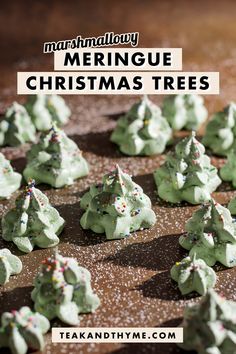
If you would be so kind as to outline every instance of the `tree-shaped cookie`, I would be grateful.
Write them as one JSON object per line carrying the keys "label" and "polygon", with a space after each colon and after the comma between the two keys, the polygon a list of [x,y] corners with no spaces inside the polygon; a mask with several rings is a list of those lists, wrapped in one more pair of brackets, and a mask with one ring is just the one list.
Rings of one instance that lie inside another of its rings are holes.
{"label": "tree-shaped cookie", "polygon": [[13,192],[14,193],[20,186],[22,178],[20,174],[14,171],[11,165],[9,160],[6,159],[4,155],[0,152],[0,199],[1,199],[9,198]]}
{"label": "tree-shaped cookie", "polygon": [[81,198],[81,207],[86,210],[80,221],[81,225],[84,229],[90,229],[96,233],[105,233],[108,240],[109,239],[116,239],[123,238],[133,232],[144,228],[148,228],[154,225],[156,221],[156,217],[154,212],[151,208],[151,202],[148,196],[144,193],[142,188],[137,184],[133,182],[131,177],[126,173],[123,172],[118,165],[117,165],[114,171],[110,172],[103,177],[103,183],[99,185],[95,185],[91,186],[89,191]]}
{"label": "tree-shaped cookie", "polygon": [[186,350],[193,350],[200,354],[235,354],[236,350],[236,328],[235,323],[236,303],[232,301],[228,301],[224,298],[220,297],[214,290],[210,290],[201,300],[200,303],[187,305],[184,312],[184,318],[180,327],[183,327],[183,332],[184,338],[183,343],[177,344],[182,348]]}
{"label": "tree-shaped cookie", "polygon": [[27,156],[27,165],[23,173],[26,180],[33,178],[37,184],[42,183],[48,184],[56,188],[60,188],[64,186],[73,184],[74,180],[87,175],[88,173],[88,165],[82,154],[81,150],[78,147],[75,142],[68,138],[66,134],[54,124],[52,128],[47,133],[42,133],[38,144],[33,145]]}
{"label": "tree-shaped cookie", "polygon": [[236,146],[235,148],[231,148],[233,149],[228,153],[228,157],[226,162],[224,166],[220,169],[220,175],[223,181],[231,182],[234,188],[236,188]]}
{"label": "tree-shaped cookie", "polygon": [[4,118],[0,122],[0,146],[6,146],[4,145],[14,146],[18,146],[27,142],[34,142],[36,138],[36,131],[31,119],[26,110],[23,106],[15,102],[9,107]]}
{"label": "tree-shaped cookie", "polygon": [[41,94],[39,95],[35,95],[31,96],[25,106],[37,130],[42,131],[49,130],[51,127],[53,122],[55,122],[60,126],[66,124],[71,114],[71,112],[69,108],[62,97],[57,95],[45,95]]}
{"label": "tree-shaped cookie", "polygon": [[120,150],[127,155],[146,155],[148,156],[156,154],[161,154],[165,149],[167,144],[170,140],[172,135],[172,131],[166,119],[162,116],[160,108],[153,103],[145,96],[141,101],[133,105],[127,113],[119,119],[116,127],[111,136],[111,141],[119,145]]}
{"label": "tree-shaped cookie", "polygon": [[192,204],[198,204],[210,200],[211,194],[219,185],[221,181],[217,173],[217,169],[212,165],[209,157],[205,153],[205,148],[195,137],[195,133],[192,133],[190,136],[183,139],[176,146],[174,152],[170,152],[167,156],[164,164],[154,172],[154,177],[158,190],[158,195],[163,199],[169,202],[176,203],[183,201],[186,201]]}
{"label": "tree-shaped cookie", "polygon": [[58,236],[62,231],[65,222],[56,209],[50,205],[49,201],[46,195],[34,187],[34,181],[30,181],[24,192],[17,198],[15,207],[4,216],[2,220],[2,236],[5,241],[13,241],[16,246],[23,252],[31,252],[35,246],[42,248],[46,248],[54,246],[58,244],[59,240]]}
{"label": "tree-shaped cookie", "polygon": [[16,256],[12,254],[10,250],[9,250],[5,248],[4,249],[0,249],[0,285],[4,285],[8,282],[11,275],[19,274],[22,270],[22,263],[20,259]]}
{"label": "tree-shaped cookie", "polygon": [[197,130],[201,125],[207,118],[208,113],[206,108],[204,105],[204,101],[202,97],[197,95],[180,94],[178,95],[172,95],[165,98],[163,102],[163,108],[162,112],[164,116],[168,121],[171,127],[175,130],[187,129],[188,130]]}
{"label": "tree-shaped cookie", "polygon": [[201,295],[206,294],[207,290],[214,287],[216,282],[216,275],[213,269],[206,264],[204,260],[200,259],[196,259],[194,254],[193,256],[189,256],[185,258],[180,262],[176,262],[176,263],[171,269],[171,278],[177,282],[182,295],[184,295],[195,291]]}
{"label": "tree-shaped cookie", "polygon": [[190,251],[190,256],[196,253],[196,258],[202,258],[209,266],[213,266],[217,261],[228,267],[232,267],[236,265],[236,226],[232,218],[229,210],[213,200],[208,204],[204,205],[192,215],[192,216],[186,223],[186,229],[187,233],[180,237],[179,242],[182,247]]}
{"label": "tree-shaped cookie", "polygon": [[231,148],[236,148],[236,104],[232,102],[227,106],[225,107],[223,111],[215,113],[212,118],[207,125],[206,128],[205,134],[203,138],[203,144],[211,149],[215,154],[220,155],[226,156]]}
{"label": "tree-shaped cookie", "polygon": [[18,311],[4,312],[1,317],[0,336],[0,348],[9,348],[13,354],[26,354],[30,348],[31,349],[41,351],[45,347],[44,334],[50,329],[50,324],[47,318],[36,312],[32,312],[29,307],[24,306]]}
{"label": "tree-shaped cookie", "polygon": [[90,273],[86,268],[79,266],[77,260],[73,258],[66,257],[56,254],[56,255],[47,259],[42,262],[42,265],[34,281],[35,288],[32,293],[32,298],[35,304],[35,310],[47,317],[50,320],[57,317],[63,322],[72,325],[77,325],[79,322],[78,314],[92,312],[96,310],[100,303],[99,299],[96,294],[93,293],[91,286],[91,277]]}
{"label": "tree-shaped cookie", "polygon": [[236,209],[236,197],[232,198],[234,199],[231,199],[228,205],[228,208],[230,212],[234,217],[233,219],[235,223]]}

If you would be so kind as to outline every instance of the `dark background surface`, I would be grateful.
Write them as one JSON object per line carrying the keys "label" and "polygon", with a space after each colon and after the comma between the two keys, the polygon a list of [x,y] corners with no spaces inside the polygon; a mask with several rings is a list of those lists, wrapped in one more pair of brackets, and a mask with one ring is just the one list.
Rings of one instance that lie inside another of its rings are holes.
{"label": "dark background surface", "polygon": [[213,98],[213,102],[234,100],[235,54],[236,54],[235,43],[236,36],[235,15],[236,5],[234,0],[221,2],[210,0],[203,1],[173,0],[161,1],[149,0],[111,1],[107,0],[97,1],[29,1],[1,1],[0,20],[0,55],[1,74],[0,81],[1,87],[0,98],[8,94],[12,84],[11,94],[15,94],[16,71],[37,70],[53,70],[51,54],[43,54],[43,42],[48,41],[54,41],[72,38],[82,34],[83,37],[101,35],[108,31],[113,31],[117,33],[136,31],[140,32],[139,46],[144,47],[183,47],[183,70],[204,71],[221,71],[221,93],[220,97]]}
{"label": "dark background surface", "polygon": [[[83,316],[81,320],[81,326],[113,326],[136,327],[175,326],[179,324],[185,304],[198,300],[198,298],[181,297],[176,285],[170,280],[169,271],[173,263],[183,257],[184,251],[178,247],[178,237],[184,230],[185,221],[189,218],[196,207],[184,205],[174,207],[163,203],[157,199],[152,174],[153,170],[163,161],[164,156],[149,158],[132,158],[122,156],[114,145],[109,142],[109,136],[116,123],[116,118],[135,101],[136,97],[120,96],[66,96],[66,100],[73,112],[71,122],[64,128],[69,136],[75,140],[82,149],[92,169],[89,176],[76,182],[73,186],[56,191],[46,186],[40,186],[68,223],[61,237],[59,251],[64,255],[76,257],[82,265],[87,267],[92,273],[93,287],[101,299],[102,304],[95,314]],[[80,34],[84,37],[102,35],[107,31],[118,33],[140,31],[140,47],[183,47],[183,71],[220,71],[221,81],[221,95],[206,97],[206,104],[210,114],[235,98],[236,56],[236,26],[235,21],[236,5],[235,1],[130,1],[15,1],[1,2],[0,19],[0,88],[0,112],[4,112],[6,108],[15,99],[24,103],[25,97],[16,97],[16,71],[42,71],[53,70],[52,55],[43,55],[42,50],[44,41],[54,41],[73,38]],[[157,215],[157,223],[152,230],[139,232],[126,239],[112,242],[104,242],[104,238],[81,230],[79,223],[81,212],[79,205],[79,198],[90,184],[101,180],[103,174],[112,168],[116,162],[134,176],[135,181],[140,184],[151,198]],[[24,265],[24,271],[17,277],[12,277],[10,282],[0,290],[0,312],[26,305],[32,306],[29,293],[32,289],[32,281],[42,260],[51,254],[53,250],[36,250],[28,255],[22,255],[11,245],[0,240],[0,247],[8,247],[15,253],[20,255]],[[95,345],[51,345],[49,334],[44,354],[82,353],[115,353],[119,354],[138,353],[180,353],[176,346],[167,344],[125,345],[117,344]],[[217,268],[219,278],[216,289],[227,297],[236,300],[235,290],[236,282],[234,269],[226,270]],[[25,152],[30,146],[24,146],[19,149],[5,148],[1,150],[10,158],[18,171],[22,171],[25,164]],[[214,196],[220,202],[227,203],[234,193],[230,185],[222,184]],[[0,215],[4,214],[14,203],[17,193],[8,201],[0,202]],[[225,159],[213,158],[214,165],[221,166]],[[153,97],[155,102],[161,103],[163,97]]]}

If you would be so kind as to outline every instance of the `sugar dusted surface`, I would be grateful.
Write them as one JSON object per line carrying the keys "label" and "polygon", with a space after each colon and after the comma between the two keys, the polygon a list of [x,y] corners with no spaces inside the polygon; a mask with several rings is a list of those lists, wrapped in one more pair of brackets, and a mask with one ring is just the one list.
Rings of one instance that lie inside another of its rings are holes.
{"label": "sugar dusted surface", "polygon": [[[172,265],[184,257],[187,253],[178,246],[178,238],[184,231],[184,223],[198,207],[185,204],[173,205],[161,201],[157,196],[152,173],[164,160],[165,155],[153,157],[126,157],[119,152],[116,146],[109,142],[110,131],[114,128],[118,116],[134,102],[136,98],[122,97],[100,97],[66,97],[73,113],[71,121],[65,128],[67,134],[79,145],[90,165],[90,173],[87,177],[77,181],[72,186],[56,190],[44,185],[39,186],[48,196],[52,205],[56,207],[67,223],[65,229],[60,237],[59,251],[65,256],[76,257],[79,263],[89,269],[92,274],[92,285],[101,300],[101,305],[95,313],[81,316],[80,325],[84,327],[138,327],[175,326],[179,324],[186,304],[199,301],[196,295],[181,296],[176,284],[170,279],[169,272]],[[117,162],[126,171],[133,176],[134,181],[141,185],[147,195],[151,198],[157,217],[157,224],[150,230],[139,231],[122,240],[106,241],[104,236],[94,234],[90,231],[82,230],[79,222],[82,212],[79,205],[80,198],[90,185],[101,181],[103,174],[111,170]],[[27,305],[32,306],[30,295],[33,279],[36,274],[41,261],[52,254],[53,249],[40,250],[36,248],[31,254],[23,255],[11,243],[7,243],[0,239],[0,247],[7,247],[21,258],[24,267],[22,273],[18,276],[11,277],[11,281],[0,290],[0,304],[1,312]],[[182,352],[173,344],[149,344],[141,345],[107,344],[52,344],[48,333],[44,354],[81,353],[129,353],[134,350],[139,353],[178,353]],[[236,299],[235,291],[236,281],[234,269],[225,269],[217,264],[216,268],[218,277],[216,290],[230,299]],[[25,164],[24,154],[30,146],[26,145],[20,149],[6,148],[1,149],[12,162],[17,171],[21,172]],[[215,199],[225,205],[235,193],[229,184],[222,184],[214,195]],[[15,193],[9,200],[0,203],[1,216],[14,205],[14,199],[19,193]],[[224,159],[215,157],[211,159],[214,165],[219,166],[224,163]],[[174,139],[175,144],[186,133],[182,133]],[[62,325],[57,321],[53,321],[54,326]]]}

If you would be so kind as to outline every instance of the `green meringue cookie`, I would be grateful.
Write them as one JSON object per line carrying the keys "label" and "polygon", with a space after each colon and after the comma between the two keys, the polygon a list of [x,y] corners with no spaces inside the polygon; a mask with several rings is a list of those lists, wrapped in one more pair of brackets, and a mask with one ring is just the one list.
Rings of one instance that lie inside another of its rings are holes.
{"label": "green meringue cookie", "polygon": [[4,249],[0,249],[0,285],[4,285],[8,282],[11,275],[19,274],[22,270],[22,263],[20,259],[16,256],[12,254],[10,250],[9,250],[5,248]]}
{"label": "green meringue cookie", "polygon": [[37,313],[32,312],[29,307],[24,306],[18,311],[7,312],[3,313],[1,318],[0,337],[0,348],[9,348],[13,354],[26,354],[28,351],[28,349],[38,350],[40,351],[44,349],[45,344],[43,335],[48,332],[50,328],[50,324],[47,318],[36,312]]}
{"label": "green meringue cookie", "polygon": [[12,193],[19,189],[21,182],[22,178],[20,174],[14,171],[11,165],[9,160],[6,159],[4,155],[0,152],[0,199],[4,199],[10,197]]}
{"label": "green meringue cookie", "polygon": [[215,154],[220,155],[226,156],[231,149],[236,147],[236,104],[232,102],[227,106],[226,106],[222,112],[218,112],[214,114],[212,118],[207,125],[205,135],[203,138],[203,144],[211,149]]}
{"label": "green meringue cookie", "polygon": [[111,136],[111,141],[119,145],[120,151],[127,155],[146,155],[148,156],[156,154],[161,154],[165,149],[167,144],[170,140],[172,135],[172,131],[168,123],[164,117],[162,117],[160,108],[153,103],[152,103],[145,95],[141,101],[133,105],[127,113],[119,119],[116,127]]}
{"label": "green meringue cookie", "polygon": [[180,325],[183,329],[184,338],[183,343],[179,343],[178,346],[185,350],[191,351],[193,350],[200,354],[236,354],[236,327],[235,323],[236,303],[232,301],[228,301],[218,295],[212,288],[201,300],[200,303],[187,305],[184,312],[184,317],[183,321]]}
{"label": "green meringue cookie", "polygon": [[42,131],[49,130],[51,127],[54,121],[60,126],[66,124],[71,114],[71,112],[69,108],[62,97],[57,95],[45,95],[39,94],[41,95],[36,95],[30,96],[29,100],[25,106],[37,130]]}
{"label": "green meringue cookie", "polygon": [[94,312],[100,304],[100,301],[97,295],[93,293],[91,286],[91,273],[85,268],[79,266],[77,260],[73,258],[65,257],[58,254],[43,261],[40,270],[35,279],[34,284],[35,287],[32,292],[32,299],[35,304],[35,310],[47,317],[50,320],[57,317],[63,322],[70,325],[77,325],[79,322],[78,314],[85,313]]}
{"label": "green meringue cookie", "polygon": [[87,175],[89,171],[87,161],[83,158],[81,150],[78,147],[75,142],[68,138],[66,134],[54,124],[52,128],[48,132],[42,133],[38,144],[33,145],[31,149],[27,154],[27,165],[23,173],[26,180],[33,178],[37,184],[44,183],[51,185],[52,187],[59,188],[73,184],[74,180]]}
{"label": "green meringue cookie", "polygon": [[217,261],[228,267],[236,266],[236,225],[232,218],[229,210],[213,200],[209,204],[203,205],[200,209],[193,213],[192,217],[187,221],[185,229],[186,229],[187,233],[179,238],[179,242],[182,247],[190,251],[190,256],[196,253],[196,258],[203,259],[209,266],[213,266]]}
{"label": "green meringue cookie", "polygon": [[220,170],[220,175],[223,181],[232,182],[233,187],[236,189],[236,148],[233,148],[228,154],[227,162],[226,163]]}
{"label": "green meringue cookie", "polygon": [[54,246],[58,244],[59,240],[58,236],[61,232],[64,226],[65,222],[56,209],[51,206],[46,195],[34,187],[34,181],[29,181],[25,191],[17,198],[15,208],[14,208],[6,213],[2,220],[2,236],[5,241],[13,241],[16,246],[23,252],[31,252],[35,246],[42,248],[46,248]]}
{"label": "green meringue cookie", "polygon": [[[236,216],[236,197],[235,197],[229,202],[228,207],[228,208],[230,212],[233,216]],[[235,219],[234,220],[235,222]]]}
{"label": "green meringue cookie", "polygon": [[217,169],[212,165],[209,157],[205,153],[205,149],[203,145],[199,143],[195,137],[195,133],[192,132],[191,136],[185,138],[178,143],[175,148],[175,152],[170,152],[167,156],[164,164],[154,172],[154,177],[158,190],[158,195],[165,200],[172,203],[178,203],[182,201],[186,201],[192,204],[199,204],[207,201],[211,199],[211,193],[220,185],[221,181],[217,173]]}
{"label": "green meringue cookie", "polygon": [[36,131],[26,110],[23,106],[15,102],[9,107],[4,118],[0,123],[0,146],[7,146],[5,145],[14,146],[18,146],[25,143],[30,142],[34,142],[36,139]]}
{"label": "green meringue cookie", "polygon": [[165,98],[163,102],[163,107],[162,112],[164,116],[168,121],[171,127],[175,130],[187,129],[188,130],[197,130],[201,125],[207,118],[208,113],[206,108],[204,105],[204,101],[201,96],[195,95],[180,94],[178,95],[172,95]]}
{"label": "green meringue cookie", "polygon": [[151,202],[148,196],[144,193],[142,188],[137,184],[133,182],[131,177],[122,171],[118,165],[117,165],[115,170],[107,174],[103,178],[103,183],[98,185],[91,186],[89,191],[81,198],[81,208],[86,210],[81,219],[80,223],[83,229],[90,229],[96,233],[105,233],[107,239],[118,239],[126,237],[132,232],[145,228],[149,228],[154,225],[156,221],[156,217],[154,212],[151,208]]}
{"label": "green meringue cookie", "polygon": [[171,278],[177,282],[178,282],[178,286],[183,296],[184,295],[190,293],[194,291],[201,295],[205,295],[208,289],[213,288],[216,282],[216,275],[213,269],[206,264],[204,260],[200,259],[196,259],[194,255],[184,258],[181,262],[177,262],[171,269]]}

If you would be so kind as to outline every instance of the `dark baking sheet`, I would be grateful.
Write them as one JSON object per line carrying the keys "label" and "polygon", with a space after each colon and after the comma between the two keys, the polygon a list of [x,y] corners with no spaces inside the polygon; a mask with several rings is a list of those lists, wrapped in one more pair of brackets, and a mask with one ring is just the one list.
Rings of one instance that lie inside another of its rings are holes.
{"label": "dark baking sheet", "polygon": [[[91,167],[89,176],[78,181],[71,187],[56,190],[42,184],[40,188],[47,194],[51,202],[58,210],[67,223],[60,239],[59,250],[63,255],[76,257],[80,264],[91,270],[93,287],[101,300],[101,305],[95,313],[81,316],[81,326],[108,327],[137,327],[178,326],[184,307],[187,303],[198,301],[199,297],[190,296],[182,297],[175,283],[171,281],[169,274],[171,266],[187,253],[178,246],[178,237],[184,230],[185,222],[197,207],[185,204],[173,205],[162,202],[157,197],[152,172],[164,159],[164,155],[153,157],[126,157],[119,153],[116,146],[109,142],[110,130],[115,126],[118,113],[130,105],[136,98],[106,97],[71,97],[67,99],[73,111],[73,118],[66,128],[68,135],[78,143]],[[91,183],[99,182],[104,174],[112,169],[117,162],[129,173],[133,175],[134,181],[140,184],[151,199],[157,216],[157,224],[151,229],[138,232],[123,240],[106,241],[104,236],[96,235],[89,231],[82,230],[79,222],[82,212],[79,205],[80,198]],[[23,305],[33,305],[30,299],[30,293],[32,289],[32,281],[42,260],[53,253],[53,249],[37,249],[26,255],[21,254],[14,246],[0,239],[0,247],[10,247],[12,252],[19,254],[24,266],[23,271],[19,276],[12,277],[9,283],[1,289],[0,302],[1,312],[18,308]],[[106,353],[110,352],[121,353],[128,353],[132,350],[142,353],[176,353],[180,352],[174,344],[148,344],[142,345],[102,344],[66,344],[51,345],[49,333],[46,347],[43,353]],[[231,299],[235,298],[235,269],[225,269],[216,266],[218,277],[216,290]],[[28,147],[26,146],[20,149],[5,148],[1,150],[11,159],[17,171],[22,171],[25,164],[24,152]],[[233,194],[230,185],[222,184],[214,195],[217,201],[226,204]],[[1,215],[13,205],[17,192],[10,200],[1,202],[0,210]],[[213,163],[218,166],[223,163],[223,159],[214,158]],[[175,139],[176,143],[186,133],[181,133]],[[60,325],[55,320],[54,325]]]}

